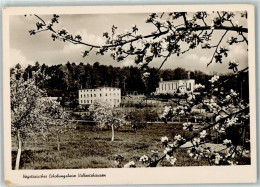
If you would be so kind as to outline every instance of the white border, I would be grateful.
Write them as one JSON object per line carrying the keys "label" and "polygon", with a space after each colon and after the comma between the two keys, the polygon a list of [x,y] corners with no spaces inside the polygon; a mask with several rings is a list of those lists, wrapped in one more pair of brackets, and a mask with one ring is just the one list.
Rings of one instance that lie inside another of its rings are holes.
{"label": "white border", "polygon": [[[215,183],[251,183],[256,182],[257,176],[256,165],[256,115],[255,62],[255,27],[254,6],[243,4],[239,5],[229,4],[223,4],[221,5],[173,5],[157,6],[153,5],[137,6],[96,6],[80,7],[76,6],[68,7],[5,7],[3,10],[3,78],[4,82],[3,85],[4,91],[3,95],[4,107],[4,145],[5,167],[5,185],[64,185],[83,185],[132,184],[174,184]],[[16,171],[11,169],[11,131],[10,100],[10,85],[9,70],[10,66],[9,61],[9,16],[14,15],[20,15],[37,13],[38,14],[84,14],[140,13],[160,12],[183,11],[191,12],[198,11],[215,11],[213,10],[230,11],[248,11],[248,37],[249,43],[248,47],[249,51],[249,71],[250,101],[250,117],[251,155],[251,165],[247,166],[210,166],[188,167],[156,168],[132,168],[128,169],[124,168],[116,169],[86,169],[70,170],[66,169],[62,170],[22,170]],[[22,177],[24,173],[28,175],[33,174],[75,174],[86,173],[106,174],[107,177],[101,178],[89,178],[43,179],[26,179]]]}

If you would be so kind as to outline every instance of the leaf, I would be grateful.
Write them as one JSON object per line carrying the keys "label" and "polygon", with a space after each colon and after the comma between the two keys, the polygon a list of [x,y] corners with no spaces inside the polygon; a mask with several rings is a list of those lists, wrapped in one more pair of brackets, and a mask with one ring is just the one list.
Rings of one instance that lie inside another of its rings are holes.
{"label": "leaf", "polygon": [[219,63],[217,62],[222,63],[222,55],[219,54],[214,56],[215,58],[216,63]]}
{"label": "leaf", "polygon": [[35,30],[30,30],[29,33],[31,35],[35,35],[36,34]]}

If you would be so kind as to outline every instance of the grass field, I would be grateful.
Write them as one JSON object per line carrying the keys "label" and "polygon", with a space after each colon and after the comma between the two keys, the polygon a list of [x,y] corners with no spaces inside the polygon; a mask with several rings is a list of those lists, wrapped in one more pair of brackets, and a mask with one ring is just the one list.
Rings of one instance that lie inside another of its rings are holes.
{"label": "grass field", "polygon": [[[42,141],[40,137],[27,139],[24,143],[24,149],[22,152],[20,169],[69,169],[92,168],[115,168],[114,159],[117,154],[124,156],[124,160],[123,164],[133,160],[138,167],[142,164],[138,161],[141,156],[145,154],[150,156],[151,150],[159,150],[159,156],[163,154],[163,148],[159,139],[163,136],[167,136],[171,140],[174,135],[183,133],[182,126],[181,124],[159,124],[150,124],[145,128],[139,130],[136,137],[135,132],[127,127],[115,130],[115,141],[111,143],[111,131],[109,130],[101,131],[98,133],[93,130],[93,126],[78,124],[76,129],[72,131],[69,131],[61,135],[61,150],[57,151],[56,135],[51,136],[48,141]],[[209,165],[205,160],[196,161],[189,157],[186,149],[179,149],[176,154],[177,160],[175,166],[192,166]],[[16,146],[15,139],[13,139],[12,156],[12,165],[14,169],[16,154]],[[160,163],[160,166],[171,166],[167,161]]]}

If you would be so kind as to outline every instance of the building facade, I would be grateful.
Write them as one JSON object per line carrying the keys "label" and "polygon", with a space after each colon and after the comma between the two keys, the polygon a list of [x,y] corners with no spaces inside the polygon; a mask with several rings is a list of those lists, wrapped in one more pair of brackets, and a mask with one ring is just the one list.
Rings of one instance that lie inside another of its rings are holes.
{"label": "building facade", "polygon": [[173,80],[165,81],[161,80],[159,83],[159,87],[157,88],[156,89],[156,94],[167,94],[184,93],[188,93],[193,92],[195,84],[195,80],[193,79],[184,79],[180,80]]}
{"label": "building facade", "polygon": [[84,105],[89,105],[95,102],[95,101],[99,101],[106,102],[110,104],[115,107],[116,107],[120,106],[121,100],[121,90],[120,88],[108,87],[97,87],[99,88],[91,89],[83,89],[79,90],[79,104]]}

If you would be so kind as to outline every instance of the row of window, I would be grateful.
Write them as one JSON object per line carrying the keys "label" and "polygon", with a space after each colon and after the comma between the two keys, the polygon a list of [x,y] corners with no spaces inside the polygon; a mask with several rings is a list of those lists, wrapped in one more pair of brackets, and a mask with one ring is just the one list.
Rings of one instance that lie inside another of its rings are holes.
{"label": "row of window", "polygon": [[[173,83],[171,84],[163,84],[161,86],[162,91],[163,90],[167,90],[167,85],[168,85],[168,90],[174,90],[178,89],[178,87],[177,89],[178,85]],[[191,88],[191,83],[189,83],[189,86],[190,90]],[[187,87],[188,89],[187,85],[188,86],[187,82],[186,85],[186,89]]]}
{"label": "row of window", "polygon": [[[80,104],[90,104],[94,102],[96,100],[80,100],[80,102],[79,100]],[[119,103],[120,102],[119,99],[114,99],[114,103]],[[112,99],[108,100],[109,99],[104,100],[107,102],[109,101],[112,102]]]}
{"label": "row of window", "polygon": [[[80,95],[82,99],[83,97],[85,98],[88,97],[86,98],[91,97],[97,97],[98,94],[81,94],[82,95]],[[119,93],[115,94],[117,93],[112,93],[114,94],[111,93],[108,95],[113,96],[111,95],[116,96],[116,95],[119,96]],[[108,96],[107,92],[106,94],[105,92],[105,96]],[[100,97],[102,97],[102,94],[100,94],[99,93]]]}
{"label": "row of window", "polygon": [[173,90],[177,89],[177,84],[171,83],[173,84],[164,84],[161,85],[161,89],[164,90],[164,89],[167,90],[167,85],[168,85],[168,90],[171,90],[172,87],[172,91]]}

